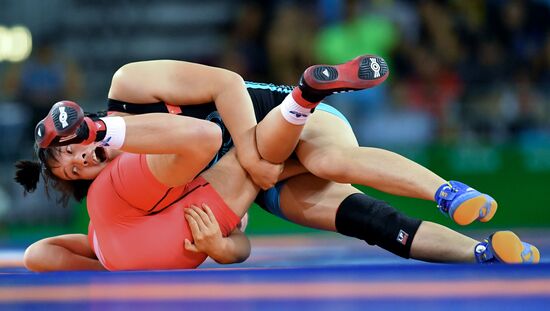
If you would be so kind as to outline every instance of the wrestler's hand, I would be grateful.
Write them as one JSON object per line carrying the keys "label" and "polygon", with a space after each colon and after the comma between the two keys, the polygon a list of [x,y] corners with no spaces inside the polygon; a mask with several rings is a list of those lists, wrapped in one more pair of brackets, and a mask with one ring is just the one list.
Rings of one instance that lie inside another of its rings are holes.
{"label": "wrestler's hand", "polygon": [[244,233],[238,229],[233,230],[228,237],[223,237],[218,223],[210,208],[203,203],[202,208],[194,206],[184,209],[186,219],[191,229],[194,241],[194,244],[186,238],[184,246],[186,250],[194,252],[201,252],[205,253],[215,261],[222,264],[227,264],[241,262],[245,260],[249,257],[251,250],[250,242]]}
{"label": "wrestler's hand", "polygon": [[241,165],[247,172],[250,176],[254,183],[260,187],[261,189],[266,190],[274,186],[278,180],[281,173],[282,173],[284,166],[283,164],[274,164],[260,158],[259,154],[256,152],[247,152],[246,154],[240,153],[237,154],[239,161]]}
{"label": "wrestler's hand", "polygon": [[188,208],[184,208],[185,217],[189,225],[193,237],[194,243],[187,239],[185,239],[185,249],[194,252],[203,252],[207,254],[211,257],[222,249],[224,248],[224,238],[218,223],[210,208],[206,204],[202,204],[202,208],[192,205]]}

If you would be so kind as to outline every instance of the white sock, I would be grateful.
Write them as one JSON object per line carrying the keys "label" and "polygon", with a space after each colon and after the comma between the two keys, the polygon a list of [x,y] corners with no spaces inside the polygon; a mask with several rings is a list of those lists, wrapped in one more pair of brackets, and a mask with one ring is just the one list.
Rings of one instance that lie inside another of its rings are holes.
{"label": "white sock", "polygon": [[126,127],[125,122],[123,118],[118,116],[112,117],[105,117],[100,119],[105,123],[106,129],[106,134],[104,139],[99,143],[103,146],[115,149],[120,149],[124,143]]}
{"label": "white sock", "polygon": [[293,98],[292,94],[288,94],[283,101],[280,106],[280,110],[284,118],[290,123],[296,125],[302,125],[306,123],[307,119],[312,112],[312,108],[306,108],[298,104]]}

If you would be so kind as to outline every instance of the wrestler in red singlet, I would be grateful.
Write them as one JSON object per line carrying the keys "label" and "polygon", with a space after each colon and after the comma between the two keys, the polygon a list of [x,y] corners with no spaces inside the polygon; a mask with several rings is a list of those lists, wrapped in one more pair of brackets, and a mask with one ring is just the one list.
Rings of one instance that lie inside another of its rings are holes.
{"label": "wrestler in red singlet", "polygon": [[196,268],[207,258],[206,254],[186,251],[184,247],[184,239],[194,240],[184,216],[183,209],[193,204],[199,206],[204,203],[210,207],[220,226],[223,236],[228,236],[237,226],[240,219],[226,204],[210,184],[200,176],[185,186],[167,187],[155,179],[146,162],[146,155],[124,153],[112,161],[97,177],[88,192],[87,205],[90,221],[89,234],[90,244],[103,265],[107,270],[178,269]]}

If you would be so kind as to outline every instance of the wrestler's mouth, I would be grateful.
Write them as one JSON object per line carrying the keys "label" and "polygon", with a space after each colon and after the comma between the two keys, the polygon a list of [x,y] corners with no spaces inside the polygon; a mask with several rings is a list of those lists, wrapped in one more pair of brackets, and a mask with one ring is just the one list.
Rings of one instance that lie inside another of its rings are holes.
{"label": "wrestler's mouth", "polygon": [[101,147],[97,147],[93,150],[92,155],[92,159],[97,163],[102,163],[106,161],[107,159],[107,154],[105,148]]}

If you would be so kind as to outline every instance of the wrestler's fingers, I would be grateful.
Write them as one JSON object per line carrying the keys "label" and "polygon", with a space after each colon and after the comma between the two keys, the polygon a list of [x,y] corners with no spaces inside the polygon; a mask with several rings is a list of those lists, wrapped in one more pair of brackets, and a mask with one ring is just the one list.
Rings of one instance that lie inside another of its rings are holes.
{"label": "wrestler's fingers", "polygon": [[192,217],[197,224],[199,229],[202,231],[206,230],[207,228],[206,224],[204,222],[196,209],[198,208],[196,206],[195,209],[193,205],[190,207],[185,209],[186,214]]}
{"label": "wrestler's fingers", "polygon": [[193,210],[201,217],[201,219],[207,227],[209,227],[213,224],[212,223],[209,216],[203,209],[196,206],[192,206]]}
{"label": "wrestler's fingers", "polygon": [[199,252],[198,248],[192,243],[191,242],[190,240],[186,239],[185,238],[184,247],[185,249],[192,252]]}
{"label": "wrestler's fingers", "polygon": [[207,204],[203,203],[202,206],[203,210],[205,211],[209,218],[212,224],[217,225],[218,225],[217,219],[216,218],[211,209]]}
{"label": "wrestler's fingers", "polygon": [[196,221],[192,216],[187,213],[186,212],[185,216],[190,228],[192,236],[196,239],[200,234],[201,236],[201,231]]}

